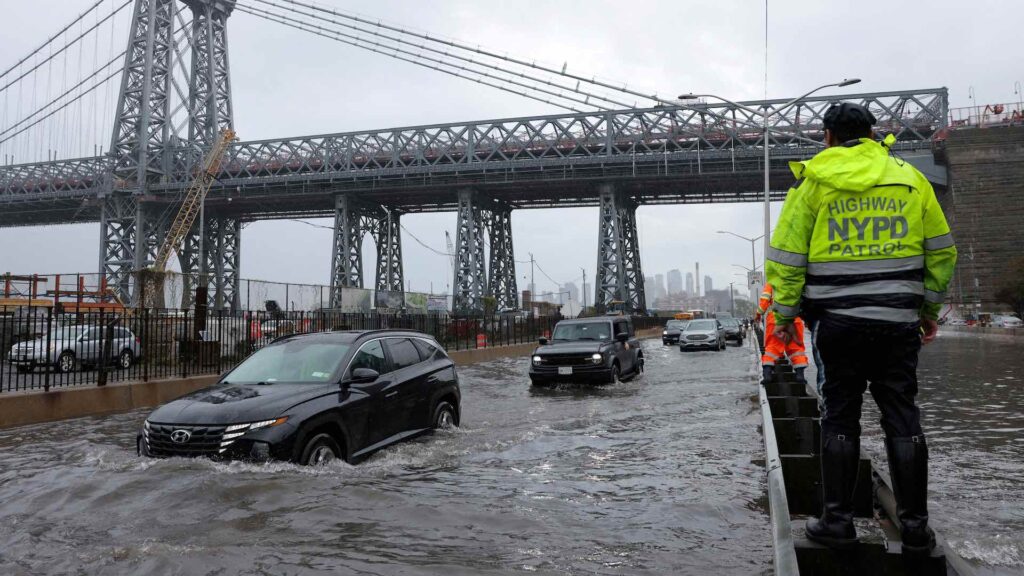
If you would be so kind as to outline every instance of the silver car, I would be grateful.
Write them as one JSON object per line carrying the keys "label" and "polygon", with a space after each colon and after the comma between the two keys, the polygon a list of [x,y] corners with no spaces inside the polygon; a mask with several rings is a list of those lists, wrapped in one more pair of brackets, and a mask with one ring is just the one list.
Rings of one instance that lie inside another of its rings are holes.
{"label": "silver car", "polygon": [[[99,326],[76,325],[55,327],[48,335],[16,344],[10,350],[9,360],[19,372],[28,372],[39,366],[52,366],[59,372],[71,372],[79,366],[89,366],[99,364],[102,360],[104,328]],[[120,368],[128,368],[141,357],[141,343],[129,329],[121,327],[114,327],[112,339],[108,348],[107,363],[114,362]]]}
{"label": "silver car", "polygon": [[720,321],[712,319],[691,320],[679,336],[679,347],[681,351],[693,349],[708,348],[718,351],[724,350],[726,345],[724,328]]}

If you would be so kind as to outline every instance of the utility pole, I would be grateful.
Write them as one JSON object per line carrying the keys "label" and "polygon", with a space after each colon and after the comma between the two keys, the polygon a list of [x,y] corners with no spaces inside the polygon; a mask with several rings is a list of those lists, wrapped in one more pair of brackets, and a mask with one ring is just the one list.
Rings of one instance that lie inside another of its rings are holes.
{"label": "utility pole", "polygon": [[530,282],[531,300],[533,300],[533,293],[536,289],[534,275],[534,255],[530,252],[531,273]]}
{"label": "utility pole", "polygon": [[730,293],[731,315],[735,318],[735,312],[734,291],[733,287],[735,282],[730,282]]}
{"label": "utility pole", "polygon": [[586,273],[585,268],[581,267],[581,270],[583,278],[582,292],[583,294],[583,306],[581,310],[581,314],[585,312],[587,305],[587,298],[586,277]]}

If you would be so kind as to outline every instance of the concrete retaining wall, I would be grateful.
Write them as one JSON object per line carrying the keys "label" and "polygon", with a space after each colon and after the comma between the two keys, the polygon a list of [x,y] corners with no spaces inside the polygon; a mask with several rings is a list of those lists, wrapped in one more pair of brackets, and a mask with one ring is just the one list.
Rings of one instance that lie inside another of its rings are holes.
{"label": "concrete retaining wall", "polygon": [[998,336],[1011,337],[1024,337],[1024,329],[1011,329],[995,327],[949,326],[940,326],[940,333],[946,331],[972,334]]}

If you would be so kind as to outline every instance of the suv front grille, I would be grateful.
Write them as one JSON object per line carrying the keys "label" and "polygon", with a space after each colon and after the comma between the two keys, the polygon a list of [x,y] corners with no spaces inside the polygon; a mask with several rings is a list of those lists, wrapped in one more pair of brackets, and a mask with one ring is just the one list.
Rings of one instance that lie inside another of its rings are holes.
{"label": "suv front grille", "polygon": [[[224,434],[226,426],[206,426],[163,424],[150,423],[148,427],[144,427],[144,440],[147,444],[149,453],[153,456],[210,456],[217,455],[221,447],[221,440]],[[183,431],[188,432],[188,439],[183,442],[173,440],[174,432]]]}
{"label": "suv front grille", "polygon": [[708,339],[708,335],[702,334],[690,334],[692,335],[687,335],[687,340],[691,340],[695,341],[704,340]]}
{"label": "suv front grille", "polygon": [[571,355],[553,355],[545,357],[545,364],[555,366],[572,366],[583,365],[592,363],[590,355],[585,356]]}

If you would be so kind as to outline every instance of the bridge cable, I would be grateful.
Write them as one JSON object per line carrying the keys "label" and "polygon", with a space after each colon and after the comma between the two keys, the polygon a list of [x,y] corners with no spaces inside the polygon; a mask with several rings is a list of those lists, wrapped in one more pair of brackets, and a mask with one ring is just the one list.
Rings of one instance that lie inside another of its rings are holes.
{"label": "bridge cable", "polygon": [[[572,92],[594,99],[607,102],[621,108],[633,108],[634,106],[600,94],[592,93],[569,86],[563,85],[546,78],[534,76],[523,72],[504,68],[498,65],[453,53],[449,50],[430,47],[424,42],[415,42],[400,37],[392,36],[374,30],[343,22],[293,8],[289,8],[267,0],[254,0],[257,2],[313,18],[345,28],[371,35],[390,41],[411,46],[418,49],[440,54],[447,58],[452,58],[475,65],[482,66],[504,73]],[[592,103],[588,104],[604,110],[609,110],[608,106]]]}
{"label": "bridge cable", "polygon": [[77,23],[82,20],[106,0],[98,0],[93,5],[68,24],[38,47],[0,74],[1,79],[17,68],[63,34]]}
{"label": "bridge cable", "polygon": [[496,53],[478,46],[474,47],[450,40],[410,31],[378,21],[374,22],[355,15],[330,9],[296,0],[280,0],[288,3],[323,12],[364,24],[423,39],[432,42],[471,52],[557,75],[593,85],[653,101],[659,104],[678,105],[678,103],[662,99],[656,94],[646,94],[629,89],[627,85],[618,86],[601,81],[594,77],[588,78],[567,72],[564,68],[560,70],[552,68],[539,64]]}
{"label": "bridge cable", "polygon": [[132,0],[126,0],[122,5],[74,39],[64,45],[56,52],[51,52],[48,57],[20,75],[0,88],[0,91],[5,90],[39,68],[43,65],[48,63],[54,58],[59,55],[82,39],[86,35],[114,16],[132,2]]}
{"label": "bridge cable", "polygon": [[[524,93],[518,92],[511,88],[449,70],[408,58],[389,53],[373,47],[345,40],[337,37],[340,33],[324,29],[315,25],[301,22],[297,24],[286,21],[290,19],[276,15],[271,16],[258,13],[263,11],[250,8],[241,4],[236,4],[237,9],[255,16],[318,35],[360,48],[447,74],[466,79],[488,86],[553,105],[578,113],[582,113],[582,111],[565,104]],[[462,69],[475,74],[484,75],[484,73],[474,70],[463,68]],[[569,96],[556,95],[560,98],[572,100]],[[457,68],[454,64],[445,64],[445,66]],[[327,32],[318,31],[310,28],[319,28]]]}

